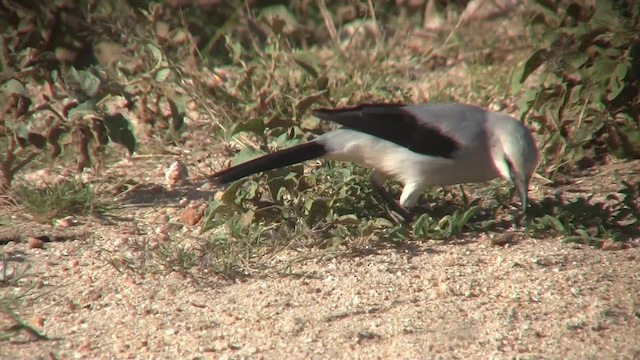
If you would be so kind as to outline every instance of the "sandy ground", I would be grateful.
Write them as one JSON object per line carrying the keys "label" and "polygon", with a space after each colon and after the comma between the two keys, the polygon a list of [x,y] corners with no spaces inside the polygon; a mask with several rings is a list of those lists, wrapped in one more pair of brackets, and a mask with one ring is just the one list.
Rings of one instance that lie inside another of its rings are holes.
{"label": "sandy ground", "polygon": [[[150,169],[135,163],[114,178],[118,180],[133,178],[150,189],[140,204],[115,211],[110,221],[93,218],[74,218],[73,226],[46,226],[30,220],[20,209],[0,204],[0,216],[11,219],[11,226],[0,227],[0,247],[10,267],[30,265],[28,275],[15,286],[0,285],[0,294],[27,292],[17,310],[28,323],[48,336],[49,340],[40,340],[25,332],[0,343],[0,359],[455,359],[640,359],[640,239],[631,239],[623,250],[609,251],[583,245],[562,242],[560,238],[534,238],[518,233],[514,241],[506,246],[493,246],[484,233],[451,242],[433,241],[411,242],[399,248],[379,247],[365,253],[327,256],[293,264],[290,273],[227,279],[195,268],[187,274],[120,271],[110,263],[129,254],[132,243],[143,241],[156,231],[163,218],[177,219],[189,202],[206,200],[211,194],[196,192],[192,186],[168,201],[154,202],[162,195],[164,172],[171,159],[149,157]],[[631,168],[626,165],[599,170],[568,185],[565,192],[587,194],[597,191],[603,196],[620,188],[621,180],[640,177],[640,160]],[[415,79],[417,94],[429,94],[428,88],[472,81],[466,70]],[[203,132],[199,150],[189,156],[211,157],[210,144],[219,142]],[[186,231],[171,228],[167,241],[181,241],[197,234],[197,226]],[[29,237],[46,234],[60,236],[40,249],[29,246]],[[3,330],[15,323],[2,313],[0,326]]]}
{"label": "sandy ground", "polygon": [[[25,332],[0,346],[0,358],[12,359],[125,358],[159,359],[260,358],[347,358],[528,359],[640,359],[640,247],[630,246],[620,251],[605,251],[584,245],[563,243],[557,238],[535,239],[519,233],[509,246],[495,246],[482,234],[454,242],[430,241],[410,243],[400,248],[375,248],[369,254],[328,257],[295,264],[288,275],[271,275],[229,280],[195,269],[192,274],[120,272],[108,262],[112,254],[124,249],[127,241],[140,236],[160,215],[168,213],[165,207],[159,206],[125,208],[120,215],[127,221],[111,223],[89,219],[78,219],[81,223],[64,230],[62,241],[45,243],[43,249],[30,249],[28,243],[13,241],[1,246],[11,262],[32,264],[28,277],[11,291],[20,291],[35,283],[19,310],[28,322],[45,333],[51,340],[37,340]],[[21,230],[20,237],[62,230],[26,222],[5,231]],[[6,327],[11,322],[5,316],[0,325]]]}

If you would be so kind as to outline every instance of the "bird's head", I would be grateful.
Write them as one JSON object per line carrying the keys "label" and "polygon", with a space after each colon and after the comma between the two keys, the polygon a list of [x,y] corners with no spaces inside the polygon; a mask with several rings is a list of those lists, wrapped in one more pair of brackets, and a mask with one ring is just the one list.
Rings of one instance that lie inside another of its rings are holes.
{"label": "bird's head", "polygon": [[494,134],[491,148],[493,161],[502,178],[509,180],[513,183],[520,197],[522,204],[523,213],[526,213],[529,183],[539,163],[539,152],[534,139],[530,131],[520,122],[515,118],[504,116],[500,116],[493,121],[494,130]]}

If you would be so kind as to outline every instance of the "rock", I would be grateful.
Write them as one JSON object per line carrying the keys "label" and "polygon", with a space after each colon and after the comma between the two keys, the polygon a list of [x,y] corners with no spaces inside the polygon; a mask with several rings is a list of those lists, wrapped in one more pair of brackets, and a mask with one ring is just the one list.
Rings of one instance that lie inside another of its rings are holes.
{"label": "rock", "polygon": [[28,245],[29,249],[40,249],[44,248],[44,241],[40,239],[35,237],[31,237],[28,241]]}
{"label": "rock", "polygon": [[198,205],[193,205],[189,206],[184,210],[180,216],[180,221],[186,225],[194,226],[203,218],[205,210],[207,206],[206,204],[202,204]]}
{"label": "rock", "polygon": [[610,239],[603,241],[601,248],[605,251],[617,251],[625,249],[626,247],[625,243],[619,241],[615,241]]}
{"label": "rock", "polygon": [[185,185],[187,182],[188,174],[186,165],[182,161],[178,160],[171,164],[165,173],[165,184],[169,189],[173,189],[178,186]]}
{"label": "rock", "polygon": [[490,240],[491,244],[497,246],[503,246],[508,244],[512,242],[515,238],[515,234],[511,232],[506,233],[491,237]]}

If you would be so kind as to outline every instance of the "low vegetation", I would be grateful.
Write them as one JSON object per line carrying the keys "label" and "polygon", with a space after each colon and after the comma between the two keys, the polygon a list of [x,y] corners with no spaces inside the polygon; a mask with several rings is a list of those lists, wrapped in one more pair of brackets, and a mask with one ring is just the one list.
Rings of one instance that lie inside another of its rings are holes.
{"label": "low vegetation", "polygon": [[[341,106],[373,101],[398,102],[451,101],[467,102],[520,115],[537,132],[544,158],[538,174],[552,187],[560,180],[613,159],[640,159],[639,99],[640,5],[633,1],[597,1],[590,3],[534,1],[510,10],[518,17],[506,27],[523,27],[507,33],[496,20],[461,20],[464,7],[452,2],[445,8],[450,16],[436,30],[420,30],[427,22],[405,5],[364,2],[349,5],[321,0],[311,4],[303,2],[246,9],[222,5],[209,8],[176,8],[172,2],[154,2],[94,1],[75,7],[56,1],[33,4],[35,11],[20,2],[4,2],[0,11],[9,21],[3,26],[0,140],[0,190],[19,206],[46,223],[63,216],[96,214],[107,209],[92,185],[71,180],[41,189],[20,180],[26,172],[44,168],[74,167],[78,177],[90,170],[99,178],[110,165],[134,154],[170,153],[188,146],[194,153],[211,152],[210,138],[226,145],[216,148],[224,158],[209,154],[211,171],[298,143],[327,130],[327,125],[310,116],[309,110],[316,106]],[[104,252],[105,259],[120,271],[187,271],[196,266],[227,276],[245,276],[273,269],[286,272],[289,264],[308,255],[279,256],[285,251],[304,248],[326,257],[372,246],[385,246],[427,239],[453,240],[479,233],[508,229],[516,212],[510,205],[511,194],[501,182],[479,186],[429,189],[420,205],[426,212],[409,227],[394,220],[368,184],[368,172],[352,165],[328,162],[277,170],[235,182],[210,201],[201,225],[202,232],[195,241],[134,242],[121,252]],[[553,235],[598,246],[611,241],[624,242],[639,232],[638,180],[626,182],[605,198],[551,195],[534,204],[525,222],[531,236]],[[0,297],[0,309],[23,327],[13,308],[17,298]],[[121,194],[141,184],[112,179]]]}

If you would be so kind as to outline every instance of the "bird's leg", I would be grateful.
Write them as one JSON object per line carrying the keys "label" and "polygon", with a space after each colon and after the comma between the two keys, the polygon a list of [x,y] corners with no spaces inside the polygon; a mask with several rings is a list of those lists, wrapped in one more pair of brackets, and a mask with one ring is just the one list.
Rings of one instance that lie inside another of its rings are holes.
{"label": "bird's leg", "polygon": [[409,182],[406,182],[401,194],[399,201],[400,206],[406,209],[414,209],[417,203],[420,196],[424,190],[425,186],[420,182],[407,181]]}
{"label": "bird's leg", "polygon": [[376,170],[371,172],[370,179],[371,184],[373,189],[381,195],[388,203],[391,210],[396,212],[402,216],[406,223],[410,223],[413,219],[413,214],[395,200],[383,186],[385,179],[384,174]]}

